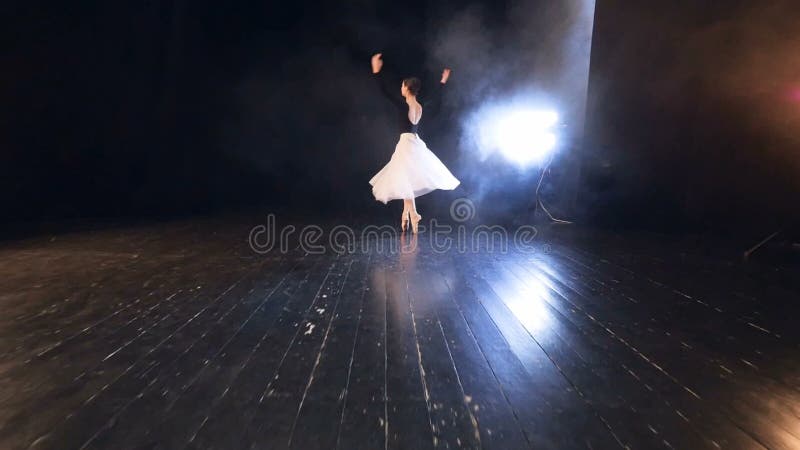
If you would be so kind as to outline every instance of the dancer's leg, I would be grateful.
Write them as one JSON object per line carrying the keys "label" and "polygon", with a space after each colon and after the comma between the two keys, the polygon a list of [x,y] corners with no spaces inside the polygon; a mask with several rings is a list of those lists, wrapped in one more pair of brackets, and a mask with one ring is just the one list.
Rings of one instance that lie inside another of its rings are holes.
{"label": "dancer's leg", "polygon": [[416,208],[415,198],[409,200],[410,205],[409,206],[412,229],[413,233],[417,233],[418,229],[418,223],[422,217],[418,212]]}
{"label": "dancer's leg", "polygon": [[404,199],[403,201],[404,207],[403,205],[403,210],[401,218],[401,228],[404,232],[407,229],[409,221],[409,215],[412,208],[412,200]]}

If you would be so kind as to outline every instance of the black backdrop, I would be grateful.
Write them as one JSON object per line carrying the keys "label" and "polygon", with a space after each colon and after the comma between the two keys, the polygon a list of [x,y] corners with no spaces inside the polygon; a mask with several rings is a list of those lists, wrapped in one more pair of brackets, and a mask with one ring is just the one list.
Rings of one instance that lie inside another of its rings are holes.
{"label": "black backdrop", "polygon": [[772,231],[797,221],[800,173],[800,14],[796,2],[780,0],[756,2],[738,0],[646,2],[627,0],[600,0],[597,5],[592,55],[588,120],[586,184],[583,199],[592,221],[662,228],[683,227],[702,229]]}
{"label": "black backdrop", "polygon": [[[246,1],[224,2],[174,0],[169,2],[94,2],[38,4],[22,3],[4,6],[3,23],[14,43],[0,81],[3,102],[0,135],[0,164],[2,175],[0,216],[5,222],[104,216],[154,216],[216,211],[247,205],[285,205],[336,211],[374,205],[366,180],[387,160],[396,138],[385,126],[385,107],[369,81],[369,56],[375,51],[384,50],[390,65],[432,81],[424,49],[426,14],[451,7],[445,2],[438,5],[411,1],[380,6],[367,1],[315,3]],[[413,21],[405,11],[414,11]]]}
{"label": "black backdrop", "polygon": [[[460,191],[424,200],[445,205],[455,196],[474,196],[486,170],[464,159],[458,114],[489,96],[542,74],[541,57],[530,59],[562,24],[542,2],[518,0],[492,3],[439,1],[300,3],[177,1],[168,2],[15,4],[3,7],[3,26],[13,45],[0,76],[0,175],[3,222],[95,216],[147,216],[215,211],[249,205],[281,205],[329,212],[380,211],[365,182],[387,159],[396,138],[387,126],[386,108],[369,83],[368,55],[380,49],[401,73],[420,75],[430,83],[445,62],[455,69],[448,112],[425,139],[465,182]],[[754,2],[736,0],[649,2],[599,0],[595,17],[585,145],[570,156],[582,164],[580,196],[569,214],[586,223],[684,229],[771,228],[796,217],[800,98],[799,14],[789,0]],[[518,175],[510,193],[502,191],[487,204],[505,198],[509,212],[529,203],[531,173]],[[507,181],[516,173],[497,165],[492,174]],[[557,197],[564,180],[549,191]]]}

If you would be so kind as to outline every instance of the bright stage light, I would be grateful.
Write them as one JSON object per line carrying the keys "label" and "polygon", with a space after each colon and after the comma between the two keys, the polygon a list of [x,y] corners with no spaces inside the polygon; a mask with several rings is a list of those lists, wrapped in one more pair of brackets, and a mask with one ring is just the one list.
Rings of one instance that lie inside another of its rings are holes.
{"label": "bright stage light", "polygon": [[555,147],[556,140],[555,135],[548,130],[557,123],[558,117],[554,112],[544,111],[528,111],[523,110],[510,112],[506,115],[499,117],[497,123],[492,127],[496,142],[501,153],[508,159],[520,164],[526,164],[539,161]]}
{"label": "bright stage light", "polygon": [[488,115],[483,115],[489,119],[481,121],[479,135],[481,147],[485,151],[497,151],[510,161],[523,166],[540,162],[551,152],[555,149],[557,142],[556,136],[552,130],[558,122],[558,114],[553,111],[525,109],[496,109]]}

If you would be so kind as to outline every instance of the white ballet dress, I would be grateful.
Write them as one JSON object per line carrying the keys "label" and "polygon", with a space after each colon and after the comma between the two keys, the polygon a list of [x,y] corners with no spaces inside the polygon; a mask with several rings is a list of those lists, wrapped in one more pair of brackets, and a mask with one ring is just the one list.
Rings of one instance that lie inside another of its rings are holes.
{"label": "white ballet dress", "polygon": [[460,183],[417,134],[407,132],[402,133],[389,162],[369,181],[372,186],[372,191],[376,200],[386,203],[394,199],[410,199],[418,197],[437,189],[454,190]]}

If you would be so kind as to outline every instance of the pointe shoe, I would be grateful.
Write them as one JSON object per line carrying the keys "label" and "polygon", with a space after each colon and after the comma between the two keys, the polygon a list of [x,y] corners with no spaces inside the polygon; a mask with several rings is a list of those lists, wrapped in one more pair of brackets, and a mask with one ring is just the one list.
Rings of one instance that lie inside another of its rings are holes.
{"label": "pointe shoe", "polygon": [[412,230],[413,233],[416,234],[418,233],[418,224],[422,217],[421,215],[417,214],[416,216],[412,218],[411,222]]}
{"label": "pointe shoe", "polygon": [[401,217],[401,230],[405,232],[408,228],[409,220],[409,214],[405,211]]}

